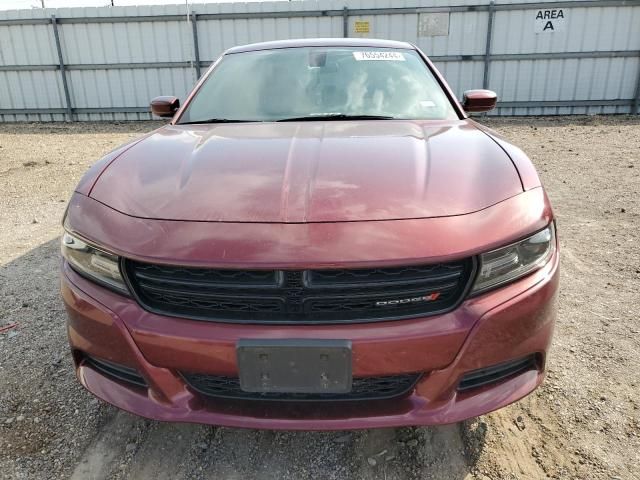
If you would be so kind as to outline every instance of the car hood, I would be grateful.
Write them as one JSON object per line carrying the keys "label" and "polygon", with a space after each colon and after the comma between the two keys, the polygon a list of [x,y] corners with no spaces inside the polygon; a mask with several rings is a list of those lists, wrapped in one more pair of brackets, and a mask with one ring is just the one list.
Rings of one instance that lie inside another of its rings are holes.
{"label": "car hood", "polygon": [[494,141],[466,120],[441,122],[397,121],[353,121],[180,125],[163,127],[126,151],[106,168],[90,192],[91,197],[123,213],[142,218],[197,221],[294,223],[386,220],[460,215],[483,209],[522,192],[519,176],[510,159]]}

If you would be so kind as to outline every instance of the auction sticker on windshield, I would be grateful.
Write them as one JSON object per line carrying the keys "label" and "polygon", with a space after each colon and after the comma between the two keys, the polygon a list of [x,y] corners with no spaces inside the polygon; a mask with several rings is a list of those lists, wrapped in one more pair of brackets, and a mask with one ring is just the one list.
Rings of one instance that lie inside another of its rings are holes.
{"label": "auction sticker on windshield", "polygon": [[391,51],[387,52],[383,51],[356,51],[352,53],[354,57],[357,61],[370,60],[377,61],[375,60],[398,61],[405,61],[404,55],[400,52],[395,52]]}

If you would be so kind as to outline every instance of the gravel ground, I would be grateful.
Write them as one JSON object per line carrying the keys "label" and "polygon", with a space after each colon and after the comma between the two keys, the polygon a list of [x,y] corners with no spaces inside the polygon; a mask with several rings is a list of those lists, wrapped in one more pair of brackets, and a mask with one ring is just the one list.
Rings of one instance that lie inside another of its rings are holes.
{"label": "gravel ground", "polygon": [[640,119],[627,117],[489,119],[486,123],[523,148],[536,163],[557,212],[563,258],[559,318],[546,383],[528,398],[500,411],[457,425],[435,428],[409,428],[335,433],[271,432],[156,423],[125,414],[93,398],[75,382],[66,340],[65,315],[58,294],[58,245],[64,206],[79,178],[92,162],[119,144],[157,126],[151,123],[101,124],[0,124],[0,328],[18,324],[0,334],[0,477],[9,479],[102,478],[187,478],[416,479],[420,478],[477,479],[561,478],[632,479],[640,477],[640,355],[640,323],[637,316],[640,286]]}

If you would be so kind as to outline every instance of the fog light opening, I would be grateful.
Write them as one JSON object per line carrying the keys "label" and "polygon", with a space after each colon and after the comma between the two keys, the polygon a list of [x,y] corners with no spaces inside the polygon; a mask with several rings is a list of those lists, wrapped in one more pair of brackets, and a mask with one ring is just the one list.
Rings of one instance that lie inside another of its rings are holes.
{"label": "fog light opening", "polygon": [[458,385],[457,391],[465,391],[491,384],[494,384],[523,373],[527,371],[539,369],[540,362],[537,355],[533,354],[523,358],[471,371],[464,374]]}
{"label": "fog light opening", "polygon": [[148,387],[147,383],[136,369],[94,357],[85,354],[85,363],[92,368],[102,374],[113,379],[135,385],[141,387],[146,388]]}

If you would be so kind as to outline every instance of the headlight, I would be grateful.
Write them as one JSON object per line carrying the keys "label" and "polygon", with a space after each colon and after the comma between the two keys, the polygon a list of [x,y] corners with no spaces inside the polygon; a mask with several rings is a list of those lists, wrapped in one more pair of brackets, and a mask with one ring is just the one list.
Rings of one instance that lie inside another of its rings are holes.
{"label": "headlight", "polygon": [[555,228],[553,224],[523,241],[480,255],[480,270],[473,287],[471,293],[479,293],[522,277],[544,266],[551,259],[556,247]]}
{"label": "headlight", "polygon": [[62,238],[62,244],[61,248],[63,256],[74,270],[81,275],[121,293],[128,294],[128,289],[120,272],[119,263],[119,257],[101,250],[70,234],[65,232]]}

